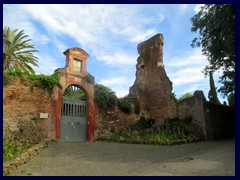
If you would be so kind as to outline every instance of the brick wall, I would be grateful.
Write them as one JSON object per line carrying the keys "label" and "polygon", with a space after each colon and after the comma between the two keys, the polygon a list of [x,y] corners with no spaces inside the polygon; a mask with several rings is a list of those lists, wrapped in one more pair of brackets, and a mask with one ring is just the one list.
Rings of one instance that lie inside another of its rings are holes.
{"label": "brick wall", "polygon": [[[4,138],[15,140],[22,143],[27,142],[36,143],[43,139],[47,139],[49,134],[50,121],[51,117],[51,95],[46,91],[40,88],[35,87],[31,80],[26,76],[24,81],[17,77],[12,77],[10,76],[8,80],[9,84],[3,87],[3,112]],[[40,113],[47,113],[49,118],[40,118]]]}

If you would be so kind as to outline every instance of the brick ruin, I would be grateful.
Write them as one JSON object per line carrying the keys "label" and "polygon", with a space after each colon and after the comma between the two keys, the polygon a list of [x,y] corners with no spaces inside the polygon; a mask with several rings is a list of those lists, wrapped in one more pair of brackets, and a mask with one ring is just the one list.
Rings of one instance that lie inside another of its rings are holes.
{"label": "brick ruin", "polygon": [[[102,135],[111,135],[111,131],[114,127],[117,130],[127,125],[138,121],[140,116],[150,117],[154,119],[156,125],[162,124],[165,118],[178,117],[180,118],[193,117],[192,124],[196,125],[196,129],[203,139],[219,139],[234,135],[235,129],[235,109],[229,107],[224,105],[219,105],[206,101],[202,91],[196,91],[193,97],[186,99],[177,103],[175,99],[172,95],[172,83],[168,77],[165,70],[163,60],[163,48],[164,40],[162,34],[158,34],[139,44],[137,48],[139,55],[137,59],[136,72],[136,79],[129,91],[129,96],[138,99],[141,109],[140,114],[130,113],[132,114],[125,114],[116,108],[112,111],[108,111],[100,113],[94,102],[94,82],[89,82],[84,79],[88,74],[86,70],[86,62],[88,55],[85,51],[79,48],[70,48],[65,52],[66,58],[66,67],[57,69],[60,76],[60,81],[62,85],[62,90],[55,88],[51,96],[42,90],[33,88],[34,97],[28,83],[20,83],[20,80],[12,80],[11,83],[3,88],[4,94],[3,100],[4,104],[3,108],[4,130],[5,137],[10,135],[14,138],[17,137],[21,138],[20,134],[26,135],[27,131],[21,131],[24,122],[28,122],[29,132],[39,135],[31,141],[36,141],[40,139],[54,139],[59,140],[62,97],[63,92],[66,87],[72,84],[79,86],[86,92],[88,99],[88,131],[87,140],[92,141]],[[77,73],[73,72],[73,62],[74,58],[83,60],[83,68],[81,73]],[[47,118],[43,119],[39,116],[40,112],[49,114]]]}
{"label": "brick ruin", "polygon": [[172,117],[176,117],[176,101],[172,95],[172,83],[169,79],[167,75],[164,67],[163,58],[163,50],[164,38],[162,34],[157,34],[151,38],[139,44],[137,48],[139,56],[137,59],[136,72],[136,79],[133,85],[130,89],[129,95],[138,99],[140,103],[141,108],[141,112],[145,115],[155,119],[157,123],[162,124],[165,118]]}
{"label": "brick ruin", "polygon": [[141,115],[153,118],[156,125],[164,124],[164,118],[173,118],[171,117],[185,118],[192,117],[192,124],[195,128],[196,133],[203,139],[219,139],[234,135],[235,130],[235,109],[225,105],[220,105],[209,102],[206,100],[202,91],[195,91],[193,97],[185,99],[179,102],[176,101],[172,94],[172,83],[168,77],[165,70],[163,60],[163,50],[164,38],[162,34],[158,34],[145,41],[140,43],[137,48],[139,56],[137,59],[136,70],[136,78],[132,87],[130,87],[129,94],[130,97],[137,98],[140,104],[141,110]]}

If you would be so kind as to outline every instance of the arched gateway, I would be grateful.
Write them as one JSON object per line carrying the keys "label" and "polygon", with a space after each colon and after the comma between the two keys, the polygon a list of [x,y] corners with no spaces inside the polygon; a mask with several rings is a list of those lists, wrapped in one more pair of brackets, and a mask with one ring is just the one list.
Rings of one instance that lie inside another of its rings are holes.
{"label": "arched gateway", "polygon": [[[65,68],[60,68],[55,71],[59,74],[60,82],[62,89],[54,88],[53,95],[53,101],[52,105],[53,113],[52,122],[53,120],[52,127],[55,123],[55,128],[50,128],[55,130],[55,139],[62,141],[90,141],[94,139],[93,134],[96,127],[94,109],[94,77],[89,74],[86,69],[87,59],[89,56],[85,51],[79,48],[75,47],[67,50],[64,53],[66,57],[66,63]],[[54,137],[54,135],[51,136]]]}

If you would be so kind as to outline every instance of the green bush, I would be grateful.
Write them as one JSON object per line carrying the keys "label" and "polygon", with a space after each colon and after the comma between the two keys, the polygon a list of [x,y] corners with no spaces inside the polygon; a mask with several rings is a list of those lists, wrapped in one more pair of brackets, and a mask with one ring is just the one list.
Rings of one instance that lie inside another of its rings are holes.
{"label": "green bush", "polygon": [[140,112],[140,104],[137,98],[135,98],[134,101],[134,110],[135,114],[139,114]]}
{"label": "green bush", "polygon": [[194,96],[192,93],[186,92],[188,93],[183,94],[181,97],[180,96],[178,100],[177,98],[177,102],[179,102],[183,100]]}
{"label": "green bush", "polygon": [[141,116],[139,120],[134,124],[131,125],[131,129],[134,130],[142,130],[146,129],[151,128],[155,121],[155,120],[151,118],[147,119],[143,116]]}
{"label": "green bush", "polygon": [[131,101],[126,97],[118,99],[118,106],[121,111],[125,113],[130,113],[132,111],[132,107],[133,105]]}
{"label": "green bush", "polygon": [[164,122],[163,127],[164,132],[166,132],[166,133],[175,135],[180,136],[188,135],[192,133],[190,127],[189,129],[188,125],[192,120],[192,118],[190,117],[184,118],[186,119],[181,119],[177,117],[173,118],[166,118]]}
{"label": "green bush", "polygon": [[104,109],[108,109],[106,108],[113,109],[117,103],[117,96],[116,96],[114,91],[113,91],[107,87],[104,87],[106,86],[100,84],[96,84],[95,87],[95,101],[97,104],[99,108]]}
{"label": "green bush", "polygon": [[4,72],[4,76],[7,81],[5,81],[5,84],[9,83],[7,79],[8,77],[6,76],[16,76],[20,78],[22,82],[23,79],[24,81],[24,76],[28,76],[33,81],[32,85],[38,87],[40,87],[46,89],[50,94],[52,91],[54,86],[61,88],[61,86],[59,82],[59,77],[57,73],[55,73],[51,75],[47,75],[39,74],[41,75],[33,74],[32,74],[26,71],[16,70],[8,70]]}

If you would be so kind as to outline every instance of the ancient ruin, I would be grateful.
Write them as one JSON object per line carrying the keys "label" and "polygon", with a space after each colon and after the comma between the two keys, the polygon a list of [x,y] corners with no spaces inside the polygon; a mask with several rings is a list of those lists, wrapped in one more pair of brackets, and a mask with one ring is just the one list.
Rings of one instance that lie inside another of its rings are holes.
{"label": "ancient ruin", "polygon": [[[132,113],[124,113],[116,106],[113,110],[105,109],[100,111],[94,100],[94,77],[89,74],[86,69],[87,59],[89,55],[82,49],[74,47],[69,49],[64,52],[66,56],[66,66],[55,71],[59,76],[60,82],[62,90],[55,86],[51,94],[41,88],[37,88],[28,80],[22,83],[20,78],[10,78],[8,85],[4,86],[3,91],[3,101],[4,137],[21,139],[25,136],[32,142],[49,139],[54,139],[58,141],[90,141],[95,140],[102,136],[111,136],[112,133],[121,132],[126,126],[137,122],[141,116],[154,119],[156,126],[163,124],[166,118],[173,118],[177,117],[182,119],[191,117],[191,124],[195,129],[196,134],[203,139],[219,139],[235,135],[235,109],[228,106],[207,101],[202,91],[195,91],[194,96],[177,102],[172,95],[172,84],[165,71],[163,59],[163,49],[164,39],[162,34],[158,34],[139,44],[137,48],[139,55],[137,59],[136,72],[136,79],[133,85],[130,89],[128,98],[133,99],[138,101],[140,106],[140,113],[130,112]],[[63,95],[66,88],[73,85],[84,91],[86,96],[85,102],[80,101],[76,104],[71,102],[75,100],[64,99]]]}
{"label": "ancient ruin", "polygon": [[145,114],[146,116],[150,116],[154,119],[159,123],[163,122],[164,118],[172,117],[176,117],[176,102],[172,94],[172,83],[169,79],[167,75],[164,67],[163,58],[163,50],[164,38],[162,34],[157,34],[151,38],[139,44],[137,48],[139,56],[137,59],[136,72],[136,79],[133,85],[130,89],[130,96],[137,97],[140,103],[141,108],[141,112]]}

